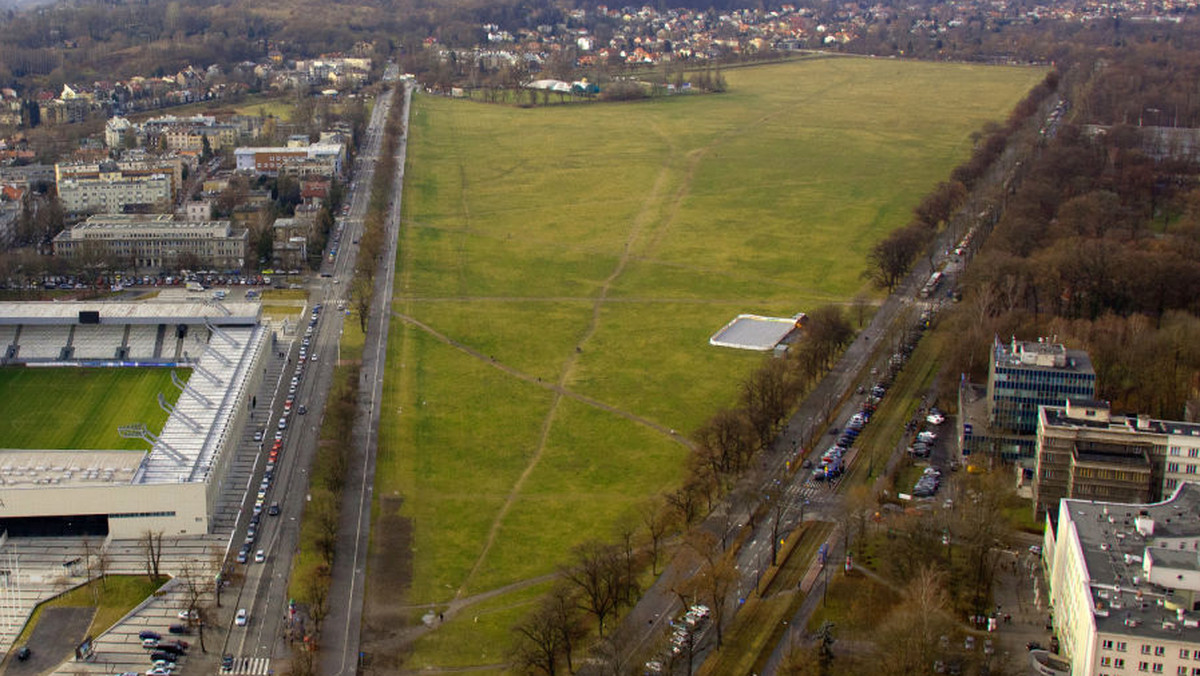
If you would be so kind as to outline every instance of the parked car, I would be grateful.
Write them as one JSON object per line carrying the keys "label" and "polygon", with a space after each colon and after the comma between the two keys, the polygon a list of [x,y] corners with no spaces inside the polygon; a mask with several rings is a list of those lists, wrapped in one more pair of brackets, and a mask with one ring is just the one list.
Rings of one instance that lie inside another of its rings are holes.
{"label": "parked car", "polygon": [[31,649],[27,646],[22,646],[16,653],[17,661],[26,661],[31,657],[32,653]]}
{"label": "parked car", "polygon": [[178,624],[171,624],[168,628],[169,633],[174,634],[188,634],[188,629],[186,625]]}
{"label": "parked car", "polygon": [[162,636],[158,633],[153,631],[148,630],[144,630],[139,633],[139,638],[143,640],[148,639],[161,640]]}
{"label": "parked car", "polygon": [[247,610],[243,608],[238,610],[235,617],[235,624],[238,626],[246,626],[248,622],[248,615]]}

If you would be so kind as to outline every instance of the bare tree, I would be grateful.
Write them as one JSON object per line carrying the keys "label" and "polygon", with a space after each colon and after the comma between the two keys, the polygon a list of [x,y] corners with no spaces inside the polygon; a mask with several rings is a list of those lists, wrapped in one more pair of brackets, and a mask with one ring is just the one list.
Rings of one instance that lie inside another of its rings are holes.
{"label": "bare tree", "polygon": [[882,623],[878,629],[877,647],[885,658],[879,662],[879,673],[896,676],[926,672],[936,657],[940,636],[949,632],[953,624],[947,612],[948,600],[943,584],[943,574],[930,567],[922,567],[911,580],[904,593],[905,598]]}
{"label": "bare tree", "polygon": [[718,647],[722,646],[724,617],[727,610],[729,593],[737,582],[738,576],[732,552],[722,552],[717,545],[716,537],[706,531],[696,530],[689,536],[688,545],[700,555],[703,562],[693,581],[694,588],[709,602]]}
{"label": "bare tree", "polygon": [[211,588],[211,579],[206,571],[194,562],[186,562],[183,567],[180,574],[185,594],[185,609],[187,617],[186,621],[188,625],[197,627],[201,652],[206,652],[204,631],[207,621],[206,615],[210,615],[205,599]]}
{"label": "bare tree", "polygon": [[332,567],[336,551],[338,527],[338,515],[335,502],[331,499],[313,500],[312,506],[316,509],[314,514],[318,530],[316,541],[316,546],[326,567]]}
{"label": "bare tree", "polygon": [[556,618],[546,604],[541,604],[513,629],[517,639],[513,647],[512,658],[515,667],[521,670],[533,670],[545,673],[548,676],[555,676],[558,671],[558,665],[563,652],[562,637]]}
{"label": "bare tree", "polygon": [[657,576],[661,550],[662,542],[670,528],[673,520],[665,502],[662,498],[657,498],[643,505],[641,512],[642,523],[649,537],[651,549],[652,574]]}
{"label": "bare tree", "polygon": [[162,552],[162,531],[156,531],[146,530],[143,534],[143,550],[147,575],[156,581],[160,576],[160,567]]}
{"label": "bare tree", "polygon": [[319,634],[324,620],[328,613],[328,597],[330,582],[330,569],[326,566],[319,566],[305,578],[305,591],[308,601],[307,613],[313,624],[313,634]]}
{"label": "bare tree", "polygon": [[354,309],[358,316],[361,331],[365,334],[367,330],[367,326],[373,293],[373,286],[370,276],[356,275],[352,283],[351,296]]}
{"label": "bare tree", "polygon": [[581,590],[580,606],[597,617],[599,635],[604,636],[604,620],[613,613],[621,602],[627,595],[627,585],[633,582],[625,579],[625,567],[622,563],[618,548],[593,541],[582,544],[575,549],[575,564],[563,571],[563,576]]}
{"label": "bare tree", "polygon": [[740,399],[748,420],[757,434],[758,448],[767,448],[774,437],[778,424],[787,414],[794,403],[797,390],[789,368],[784,360],[772,359],[767,361],[743,383],[740,395]]}

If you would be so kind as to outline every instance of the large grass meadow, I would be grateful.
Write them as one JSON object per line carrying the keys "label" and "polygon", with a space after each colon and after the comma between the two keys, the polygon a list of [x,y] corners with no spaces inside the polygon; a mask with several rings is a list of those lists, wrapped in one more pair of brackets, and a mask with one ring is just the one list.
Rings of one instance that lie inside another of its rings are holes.
{"label": "large grass meadow", "polygon": [[[971,152],[970,133],[1004,116],[1044,74],[1042,70],[848,58],[827,58],[727,70],[728,93],[628,103],[520,109],[417,95],[411,118],[401,237],[378,458],[375,514],[374,551],[411,561],[401,578],[370,574],[367,626],[392,627],[420,616],[422,603],[450,608],[443,625],[417,640],[405,660],[408,668],[502,665],[511,623],[532,601],[527,587],[504,588],[552,572],[568,559],[571,546],[590,538],[612,539],[624,524],[636,523],[639,504],[680,480],[686,449],[669,432],[687,435],[719,407],[734,401],[739,383],[763,356],[708,346],[708,336],[741,311],[785,317],[868,291],[862,275],[868,249],[888,232],[906,223],[916,202]],[[471,597],[498,590],[485,603],[504,612],[473,613]],[[470,642],[444,640],[470,634]]]}
{"label": "large grass meadow", "polygon": [[[39,449],[146,450],[145,441],[121,438],[117,431],[118,426],[143,422],[153,433],[158,433],[166,422],[167,414],[158,406],[157,395],[161,391],[172,404],[178,399],[179,391],[170,381],[170,369],[156,368],[46,368],[0,367],[0,448]],[[183,369],[181,375],[186,379],[189,370]]]}

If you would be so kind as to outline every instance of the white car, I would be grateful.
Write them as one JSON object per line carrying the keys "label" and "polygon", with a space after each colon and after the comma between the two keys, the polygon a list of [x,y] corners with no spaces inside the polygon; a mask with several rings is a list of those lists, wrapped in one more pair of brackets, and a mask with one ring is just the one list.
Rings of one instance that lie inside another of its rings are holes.
{"label": "white car", "polygon": [[260,549],[255,553],[255,563],[264,563],[266,558],[264,550]]}
{"label": "white car", "polygon": [[245,608],[238,610],[236,614],[235,621],[236,626],[246,626],[248,621],[248,614]]}

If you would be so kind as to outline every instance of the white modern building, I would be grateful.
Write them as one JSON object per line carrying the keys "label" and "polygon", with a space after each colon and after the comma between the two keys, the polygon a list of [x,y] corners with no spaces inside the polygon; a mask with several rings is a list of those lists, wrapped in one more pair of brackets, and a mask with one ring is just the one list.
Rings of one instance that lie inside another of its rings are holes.
{"label": "white modern building", "polygon": [[64,178],[58,181],[57,190],[64,209],[69,213],[91,213],[108,212],[119,213],[129,206],[143,207],[159,211],[169,208],[172,202],[172,193],[170,179],[166,174],[153,174],[141,176],[127,176],[119,172],[103,172],[92,178]]}
{"label": "white modern building", "polygon": [[269,175],[277,175],[281,174],[337,176],[341,175],[346,156],[344,144],[318,144],[292,145],[281,147],[239,147],[234,150],[237,170]]}
{"label": "white modern building", "polygon": [[121,435],[144,440],[147,450],[76,449],[59,450],[0,447],[0,528],[12,535],[109,535],[119,538],[136,538],[149,530],[171,535],[206,534],[233,455],[233,444],[248,423],[272,338],[269,328],[260,323],[260,306],[252,303],[216,304],[197,302],[112,302],[0,303],[0,363],[11,369],[15,363],[46,368],[121,367],[152,367],[172,369],[177,398],[174,405],[158,403],[170,413],[162,430],[150,430],[127,421],[112,421],[112,425],[127,425]]}
{"label": "white modern building", "polygon": [[1111,676],[1143,674],[1166,674],[1172,676],[1200,676],[1200,554],[1200,485],[1182,482],[1167,501],[1145,504],[1063,499],[1059,505],[1057,523],[1047,527],[1043,552],[1055,628],[1063,655],[1071,664],[1071,674],[1079,676]]}

